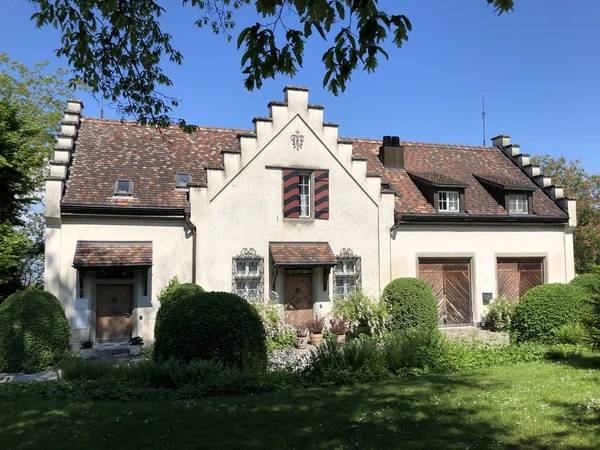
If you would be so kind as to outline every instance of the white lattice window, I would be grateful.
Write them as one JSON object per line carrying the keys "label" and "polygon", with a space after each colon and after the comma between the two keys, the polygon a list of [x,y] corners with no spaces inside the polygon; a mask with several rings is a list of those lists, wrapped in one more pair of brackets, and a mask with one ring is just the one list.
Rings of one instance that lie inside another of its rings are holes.
{"label": "white lattice window", "polygon": [[232,291],[236,294],[247,299],[259,299],[263,297],[263,273],[264,261],[262,257],[258,256],[253,248],[248,249],[244,248],[240,254],[233,258]]}
{"label": "white lattice window", "polygon": [[527,194],[510,194],[508,198],[509,202],[509,213],[514,214],[528,214],[528,198]]}
{"label": "white lattice window", "polygon": [[311,174],[300,174],[299,179],[299,188],[300,210],[300,217],[311,217]]}
{"label": "white lattice window", "polygon": [[358,257],[349,249],[343,249],[341,253],[337,256],[337,263],[334,269],[334,298],[346,298],[357,291],[360,284],[360,270],[361,264],[360,257]]}
{"label": "white lattice window", "polygon": [[438,211],[451,212],[460,212],[460,197],[459,192],[455,191],[438,191]]}

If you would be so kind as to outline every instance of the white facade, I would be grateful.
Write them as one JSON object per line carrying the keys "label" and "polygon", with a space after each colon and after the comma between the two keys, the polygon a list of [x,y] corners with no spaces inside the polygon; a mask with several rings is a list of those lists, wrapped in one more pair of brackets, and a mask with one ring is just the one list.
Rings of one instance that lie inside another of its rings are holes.
{"label": "white facade", "polygon": [[[132,333],[152,341],[159,293],[175,275],[183,282],[195,282],[208,290],[232,291],[232,260],[245,249],[253,249],[264,261],[262,297],[284,302],[285,270],[273,268],[268,245],[274,242],[326,242],[335,255],[348,248],[362,261],[360,283],[365,291],[377,296],[393,278],[418,276],[419,258],[462,258],[470,260],[472,323],[478,322],[484,310],[483,293],[497,294],[495,261],[500,257],[538,257],[544,259],[544,282],[568,282],[574,275],[572,232],[576,224],[574,204],[569,204],[571,218],[568,224],[539,225],[407,224],[395,222],[394,194],[382,188],[380,178],[367,173],[367,161],[352,157],[352,145],[338,138],[337,125],[323,123],[323,107],[309,106],[307,89],[287,87],[285,102],[270,104],[270,118],[255,120],[255,133],[240,136],[241,151],[224,152],[223,167],[206,168],[207,182],[189,188],[190,220],[196,230],[196,247],[193,251],[193,229],[183,217],[124,217],[83,214],[75,215],[61,212],[60,201],[66,175],[66,165],[55,166],[47,182],[46,207],[47,229],[45,287],[59,298],[73,327],[73,343],[96,334],[96,271],[82,270],[83,284],[78,280],[78,271],[72,264],[77,241],[151,241],[153,252],[147,287],[144,270],[136,269],[134,279],[125,282],[133,285]],[[282,171],[287,168],[329,171],[329,219],[284,219]],[[315,267],[312,273],[313,308],[316,313],[325,314],[332,308],[333,274],[324,285],[325,267]],[[56,156],[68,160],[76,132],[76,126],[61,133]],[[87,299],[88,314],[76,319],[75,305],[78,298]],[[79,115],[82,105],[71,102],[68,108]],[[192,271],[194,252],[196,256],[194,275]],[[101,280],[101,284],[124,281]],[[81,317],[87,325],[81,328]]]}

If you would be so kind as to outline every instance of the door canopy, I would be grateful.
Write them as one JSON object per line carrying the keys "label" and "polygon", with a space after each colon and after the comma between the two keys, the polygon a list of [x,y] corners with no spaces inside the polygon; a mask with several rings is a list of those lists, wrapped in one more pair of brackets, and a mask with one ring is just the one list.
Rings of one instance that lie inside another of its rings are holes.
{"label": "door canopy", "polygon": [[142,241],[123,241],[117,242],[95,241],[77,241],[73,263],[73,267],[80,268],[86,268],[118,266],[148,267],[152,265],[152,242]]}

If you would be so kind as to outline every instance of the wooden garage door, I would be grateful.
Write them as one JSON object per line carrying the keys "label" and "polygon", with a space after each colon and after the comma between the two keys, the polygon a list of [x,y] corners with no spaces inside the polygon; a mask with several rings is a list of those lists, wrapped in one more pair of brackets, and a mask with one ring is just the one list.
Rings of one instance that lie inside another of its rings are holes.
{"label": "wooden garage door", "polygon": [[470,285],[470,260],[419,260],[419,277],[431,287],[438,303],[438,317],[440,326],[447,326],[468,325],[472,323],[472,315]]}
{"label": "wooden garage door", "polygon": [[510,300],[517,300],[533,287],[543,284],[543,260],[538,258],[536,259],[497,259],[497,274],[498,296],[504,297]]}

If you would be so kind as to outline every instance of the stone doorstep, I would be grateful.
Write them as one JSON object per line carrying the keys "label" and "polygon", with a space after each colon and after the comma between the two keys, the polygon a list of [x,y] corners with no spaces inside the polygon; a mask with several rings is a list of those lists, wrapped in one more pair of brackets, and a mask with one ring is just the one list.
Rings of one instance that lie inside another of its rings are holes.
{"label": "stone doorstep", "polygon": [[93,354],[92,352],[94,358],[103,358],[112,356],[128,354],[129,352],[129,345],[128,341],[108,341],[106,342],[100,342],[95,344],[93,348]]}

